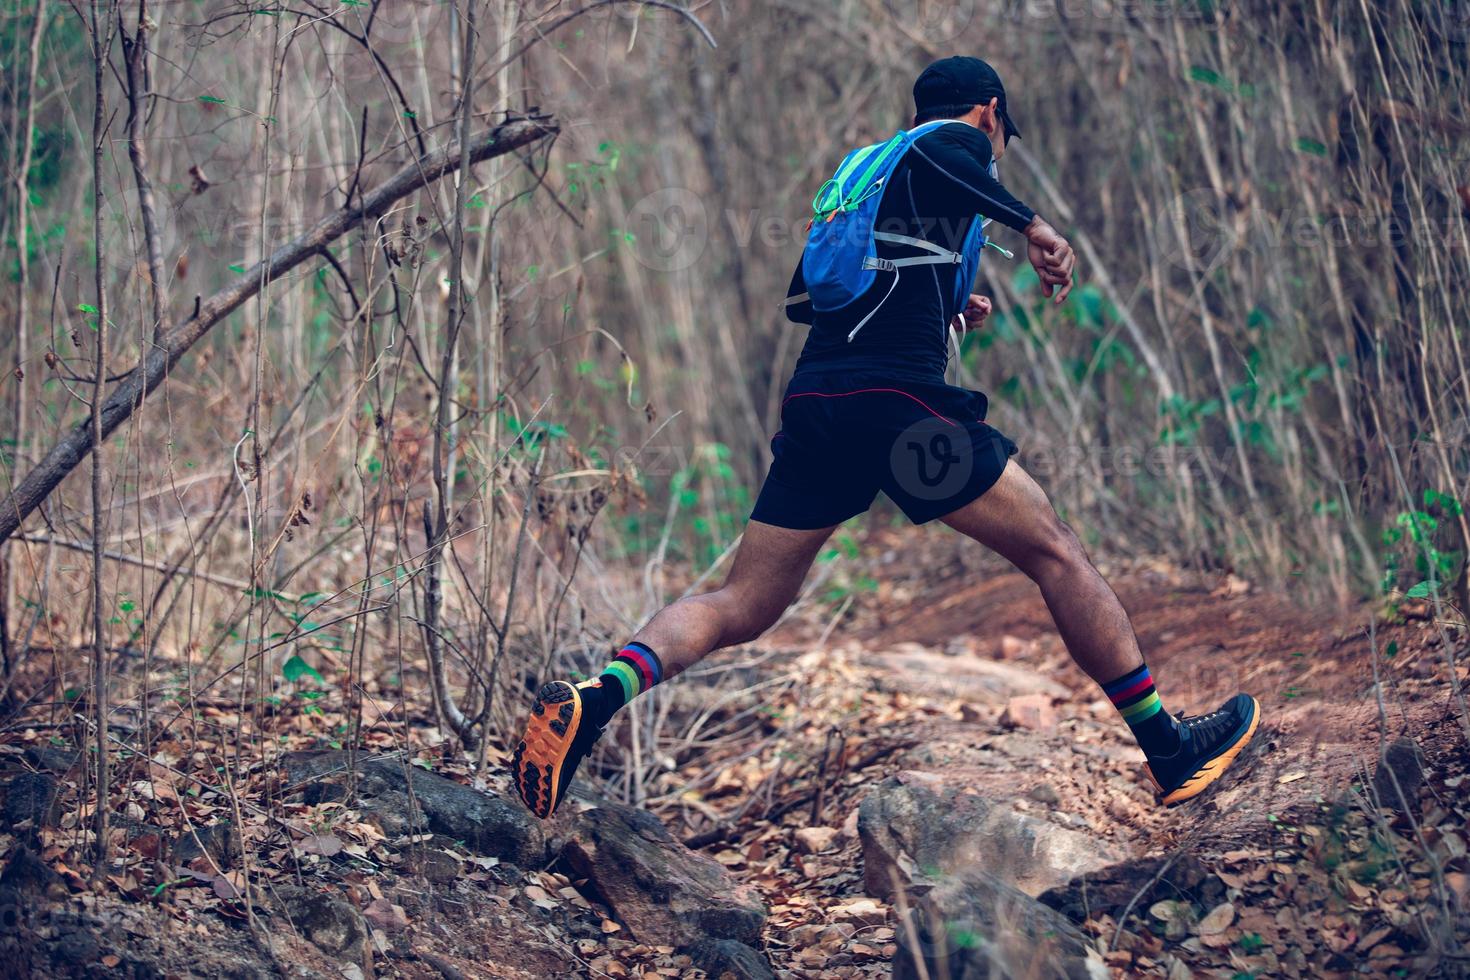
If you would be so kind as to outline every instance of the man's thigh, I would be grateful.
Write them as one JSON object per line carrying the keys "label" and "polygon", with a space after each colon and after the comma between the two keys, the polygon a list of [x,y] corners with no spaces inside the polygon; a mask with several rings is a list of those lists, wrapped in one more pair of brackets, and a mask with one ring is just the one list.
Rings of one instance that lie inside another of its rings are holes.
{"label": "man's thigh", "polygon": [[1025,567],[1029,559],[1056,548],[1067,531],[1044,491],[1017,462],[1009,459],[998,479],[984,494],[941,518],[944,523],[991,549],[1018,566]]}
{"label": "man's thigh", "polygon": [[820,549],[836,526],[814,529],[790,529],[752,520],[748,524],[736,553],[725,588],[735,591],[742,599],[765,606],[785,608],[796,595]]}

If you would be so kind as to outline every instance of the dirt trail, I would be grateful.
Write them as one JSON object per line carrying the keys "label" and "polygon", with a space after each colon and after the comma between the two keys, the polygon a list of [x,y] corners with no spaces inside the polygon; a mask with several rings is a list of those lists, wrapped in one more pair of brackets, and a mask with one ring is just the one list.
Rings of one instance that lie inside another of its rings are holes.
{"label": "dirt trail", "polygon": [[[833,606],[813,602],[759,645],[718,655],[631,708],[604,740],[602,790],[617,785],[618,764],[648,708],[666,712],[647,811],[595,799],[598,783],[585,778],[556,820],[543,824],[523,813],[498,769],[483,780],[431,740],[432,720],[418,714],[369,733],[368,750],[409,754],[336,796],[295,777],[261,766],[242,787],[251,800],[272,791],[297,831],[248,814],[242,831],[254,852],[253,879],[274,911],[257,942],[245,931],[235,872],[212,874],[214,856],[186,859],[171,839],[179,810],[231,839],[221,800],[180,787],[133,802],[122,846],[131,868],[97,893],[66,864],[75,830],[47,826],[40,834],[42,862],[14,860],[56,797],[78,798],[73,760],[43,732],[9,731],[0,748],[11,764],[0,811],[15,830],[0,836],[0,921],[28,926],[0,937],[0,953],[42,975],[313,976],[503,977],[590,976],[786,978],[889,977],[911,948],[903,899],[982,871],[1010,892],[1010,910],[1094,943],[1112,977],[1460,976],[1470,932],[1469,753],[1450,698],[1444,634],[1417,609],[1370,632],[1371,610],[1313,611],[1229,576],[1192,575],[1155,563],[1112,574],[1170,710],[1200,713],[1241,689],[1261,699],[1265,717],[1252,746],[1220,789],[1178,810],[1160,811],[1140,775],[1141,756],[1113,708],[1067,657],[1035,586],[1022,577],[924,566]],[[1399,768],[1412,804],[1401,814],[1359,805],[1384,741],[1408,735],[1420,748]],[[701,909],[745,930],[710,947],[672,935]],[[286,705],[278,721],[301,723],[290,749],[323,750],[311,717]],[[650,928],[676,894],[693,913]],[[737,892],[769,910],[726,914]],[[1374,644],[1384,693],[1374,694]]]}
{"label": "dirt trail", "polygon": [[[1369,608],[1335,612],[1303,608],[1280,594],[1261,591],[1232,576],[1195,576],[1163,568],[1128,573],[1115,582],[1169,710],[1202,714],[1240,690],[1256,696],[1263,706],[1263,727],[1241,770],[1211,801],[1216,837],[1302,802],[1339,793],[1367,765],[1371,769],[1381,735],[1373,686]],[[1099,747],[1110,762],[1141,760],[1112,708],[1067,656],[1037,589],[1024,577],[1010,572],[960,587],[863,634],[862,646],[877,652],[910,643],[961,650],[1033,671],[1067,689],[1071,696],[1056,706],[1061,720],[1054,731],[1026,734],[1047,744],[1049,761],[1080,786],[1096,781],[1098,752],[1065,752],[1068,743]],[[1126,797],[1141,804],[1131,828],[1113,828],[1145,849],[1161,846],[1197,822],[1199,807],[1160,812],[1140,788]],[[1378,638],[1380,649],[1395,640],[1402,650],[1383,662],[1388,678],[1413,677],[1441,666],[1436,637],[1413,627],[1388,630]],[[1446,706],[1416,699],[1386,706],[1388,736],[1421,732]],[[1387,685],[1389,702],[1402,693]]]}
{"label": "dirt trail", "polygon": [[[1307,841],[1325,807],[1374,770],[1381,741],[1408,734],[1424,748],[1442,779],[1465,765],[1464,741],[1454,722],[1440,633],[1422,619],[1369,630],[1371,610],[1314,611],[1230,576],[1199,576],[1156,565],[1113,577],[1170,710],[1203,713],[1241,689],[1255,695],[1263,706],[1263,727],[1228,779],[1207,797],[1175,810],[1158,809],[1139,772],[1142,758],[1110,704],[1068,658],[1036,588],[1020,574],[1000,574],[944,584],[899,586],[880,600],[888,615],[867,614],[843,642],[812,652],[810,632],[794,626],[779,641],[806,650],[790,662],[806,680],[787,702],[788,716],[807,720],[722,776],[705,802],[721,805],[743,793],[767,797],[767,819],[744,822],[718,855],[735,873],[763,888],[774,912],[767,933],[774,962],[799,976],[882,975],[895,941],[896,910],[875,919],[864,904],[874,889],[860,879],[865,851],[857,836],[857,806],[888,777],[957,794],[945,800],[996,800],[1034,827],[1064,827],[1058,860],[1157,867],[1161,859],[1216,871],[1241,887],[1229,891],[1212,877],[1215,899],[1232,898],[1232,928],[1163,949],[1163,924],[1148,919],[1146,901],[1127,926],[1144,934],[1138,951],[1110,953],[1109,964],[1122,975],[1219,969],[1222,976],[1334,974],[1344,953],[1366,937],[1386,952],[1380,966],[1412,964],[1412,938],[1387,925],[1376,938],[1367,911],[1334,907],[1337,878],[1284,880],[1282,828],[1304,832],[1285,846],[1320,856]],[[1373,674],[1372,643],[1377,642],[1383,682],[1382,725]],[[1035,895],[1046,883],[1012,867],[1012,882]],[[822,827],[837,831],[831,849],[813,854],[810,841],[826,837]],[[1284,906],[1311,901],[1319,914],[1301,920]],[[1101,914],[1092,931],[1114,930],[1114,918]],[[1253,897],[1253,886],[1276,890],[1274,902]]]}

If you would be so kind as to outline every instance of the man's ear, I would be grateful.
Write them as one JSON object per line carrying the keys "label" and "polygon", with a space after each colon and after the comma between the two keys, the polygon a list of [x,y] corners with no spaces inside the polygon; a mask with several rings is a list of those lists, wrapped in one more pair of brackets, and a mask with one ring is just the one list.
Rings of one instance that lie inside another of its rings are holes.
{"label": "man's ear", "polygon": [[998,109],[998,98],[993,96],[990,101],[981,106],[978,128],[989,134],[994,133],[1000,124]]}

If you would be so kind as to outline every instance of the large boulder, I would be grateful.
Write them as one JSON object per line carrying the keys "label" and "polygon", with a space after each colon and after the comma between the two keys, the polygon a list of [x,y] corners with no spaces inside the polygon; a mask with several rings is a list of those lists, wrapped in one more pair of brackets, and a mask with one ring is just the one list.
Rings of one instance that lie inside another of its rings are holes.
{"label": "large boulder", "polygon": [[1031,896],[1119,860],[1108,847],[1092,836],[1019,811],[1007,803],[974,791],[968,781],[953,776],[906,771],[877,785],[861,803],[858,814],[858,830],[862,847],[865,887],[869,894],[890,899],[897,889],[927,880],[932,881],[973,868],[981,868]]}
{"label": "large boulder", "polygon": [[717,862],[680,844],[656,817],[643,810],[608,801],[570,817],[561,856],[577,877],[587,877],[590,890],[609,906],[634,940],[659,945],[693,946],[709,939],[726,939],[757,946],[766,910],[753,886],[739,883]]}
{"label": "large boulder", "polygon": [[[517,801],[458,783],[396,757],[360,755],[356,756],[356,793],[362,808],[376,815],[389,833],[428,831],[459,841],[477,853],[498,858],[524,868],[544,864],[547,845],[541,824]],[[340,785],[347,782],[349,757],[345,751],[289,753],[281,760],[288,792],[313,790],[322,796],[322,783]]]}
{"label": "large boulder", "polygon": [[970,868],[933,886],[918,885],[908,899],[909,914],[897,930],[893,976],[898,980],[916,980],[921,977],[960,980],[1023,977],[1035,980],[1107,978],[1108,972],[1099,956],[1090,955],[1087,940],[1069,920],[979,868]]}

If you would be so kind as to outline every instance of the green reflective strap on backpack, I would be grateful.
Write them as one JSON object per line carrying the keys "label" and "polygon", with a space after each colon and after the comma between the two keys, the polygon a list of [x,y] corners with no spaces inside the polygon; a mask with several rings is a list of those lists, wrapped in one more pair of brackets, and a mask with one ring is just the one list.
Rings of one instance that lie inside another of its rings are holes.
{"label": "green reflective strap on backpack", "polygon": [[837,174],[822,185],[812,203],[814,218],[824,217],[827,213],[837,210],[844,202],[842,191],[842,184],[863,161],[881,148],[877,143],[854,151],[838,170]]}
{"label": "green reflective strap on backpack", "polygon": [[901,132],[888,141],[874,157],[870,164],[845,197],[842,207],[850,212],[869,195],[871,181],[890,153],[903,142],[906,134]]}

